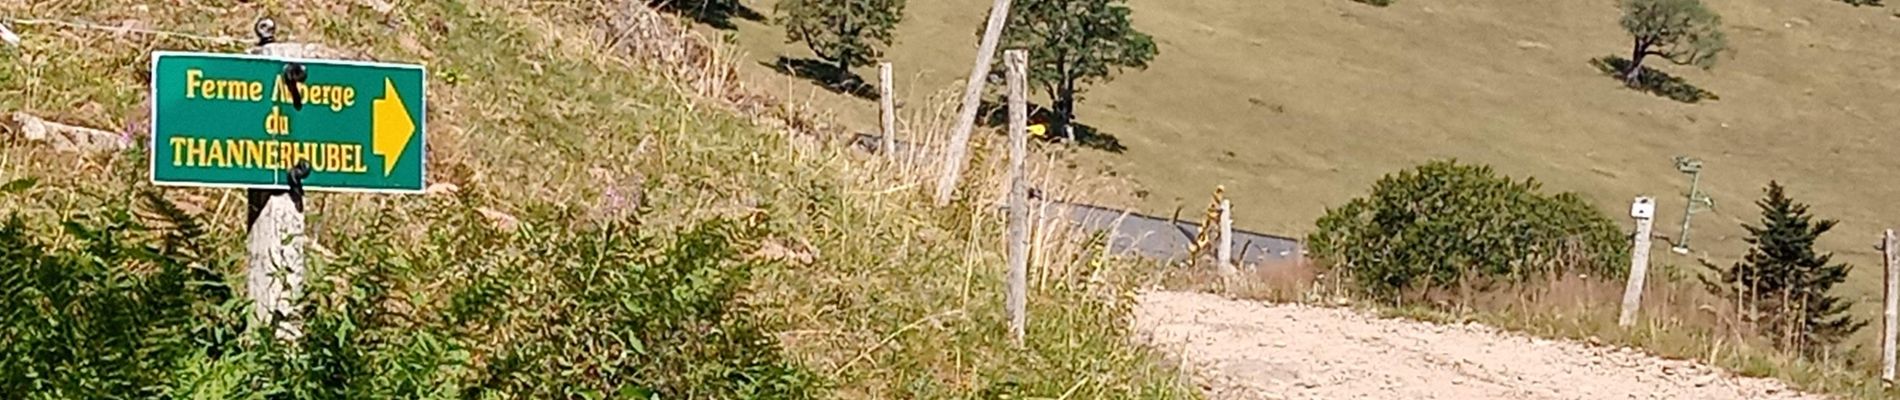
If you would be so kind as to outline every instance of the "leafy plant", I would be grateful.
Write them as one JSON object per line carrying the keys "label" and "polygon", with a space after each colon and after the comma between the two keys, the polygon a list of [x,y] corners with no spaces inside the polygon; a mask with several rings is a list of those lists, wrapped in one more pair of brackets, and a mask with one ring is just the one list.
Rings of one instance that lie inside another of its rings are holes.
{"label": "leafy plant", "polygon": [[90,396],[154,397],[167,395],[172,370],[193,356],[222,354],[229,351],[243,324],[223,277],[199,256],[194,242],[203,234],[196,222],[159,196],[147,194],[143,199],[158,203],[154,223],[143,222],[122,202],[70,217],[56,232],[36,232],[16,213],[0,224],[0,392],[26,397],[63,398]]}
{"label": "leafy plant", "polygon": [[334,256],[313,258],[304,298],[296,300],[305,323],[301,339],[288,343],[244,324],[245,301],[233,297],[222,268],[208,261],[204,226],[156,193],[144,193],[137,208],[116,203],[69,218],[59,233],[36,232],[17,214],[0,223],[0,391],[32,397],[63,398],[90,396],[221,398],[638,398],[806,398],[820,383],[808,371],[781,356],[776,342],[740,298],[754,268],[765,265],[742,256],[741,249],[765,232],[756,224],[714,218],[674,229],[642,229],[636,216],[587,228],[563,224],[580,218],[567,207],[545,207],[523,223],[553,229],[505,231],[490,227],[468,202],[431,202],[416,209],[430,222],[426,246],[396,246],[399,224],[386,220],[334,244]]}
{"label": "leafy plant", "polygon": [[503,392],[530,397],[569,397],[591,393],[655,392],[669,398],[802,398],[816,383],[809,373],[779,356],[777,345],[737,298],[757,264],[740,258],[735,247],[763,233],[754,226],[723,220],[711,220],[686,229],[670,242],[641,232],[633,221],[616,222],[595,230],[578,232],[524,232],[520,241],[533,244],[504,262],[474,258],[452,268],[492,266],[499,279],[475,275],[478,284],[452,292],[462,312],[480,312],[454,316],[475,324],[500,328],[488,333],[515,339],[477,343],[472,350],[479,356],[491,360],[483,372],[487,385]]}
{"label": "leafy plant", "polygon": [[1787,196],[1783,186],[1771,181],[1765,191],[1765,197],[1755,203],[1763,210],[1760,225],[1743,225],[1751,236],[1745,240],[1752,245],[1743,260],[1725,268],[1714,267],[1718,273],[1715,279],[1702,278],[1709,292],[1741,304],[1747,311],[1745,317],[1752,322],[1759,332],[1773,341],[1777,347],[1809,356],[1818,355],[1868,324],[1867,320],[1854,318],[1846,313],[1853,303],[1830,293],[1835,285],[1845,281],[1853,266],[1842,263],[1831,263],[1831,254],[1817,252],[1812,248],[1819,236],[1828,232],[1838,223],[1834,220],[1816,220],[1808,212],[1808,206],[1797,202]]}
{"label": "leafy plant", "polygon": [[33,178],[20,178],[9,181],[4,184],[0,184],[0,194],[23,192],[32,187],[37,183],[37,179]]}
{"label": "leafy plant", "polygon": [[1608,219],[1573,193],[1550,195],[1539,193],[1541,185],[1533,180],[1515,181],[1495,173],[1490,167],[1460,164],[1450,160],[1432,162],[1379,179],[1368,196],[1331,209],[1316,222],[1317,229],[1306,241],[1315,256],[1336,263],[1335,267],[1373,295],[1393,299],[1411,289],[1440,289],[1468,283],[1481,285],[1494,280],[1516,280],[1568,271],[1605,275],[1621,275],[1620,260],[1626,250],[1625,235]]}

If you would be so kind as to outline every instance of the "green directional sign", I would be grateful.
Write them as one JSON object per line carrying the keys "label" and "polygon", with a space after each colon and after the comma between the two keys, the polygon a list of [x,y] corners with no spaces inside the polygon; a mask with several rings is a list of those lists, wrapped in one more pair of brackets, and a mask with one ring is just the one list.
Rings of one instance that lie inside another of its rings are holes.
{"label": "green directional sign", "polygon": [[[152,97],[151,178],[158,185],[251,188],[287,188],[289,170],[302,160],[312,172],[302,183],[307,190],[386,192],[420,192],[424,187],[426,157],[424,68],[411,65],[205,53],[156,52],[151,70]],[[293,94],[282,76],[288,61],[304,65],[304,83],[289,83],[301,89],[302,109],[293,106]]]}

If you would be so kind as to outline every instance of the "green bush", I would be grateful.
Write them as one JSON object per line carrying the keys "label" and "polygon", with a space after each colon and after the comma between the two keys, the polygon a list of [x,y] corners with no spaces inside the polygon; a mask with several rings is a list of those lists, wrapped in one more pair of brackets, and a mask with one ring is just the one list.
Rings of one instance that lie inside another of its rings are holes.
{"label": "green bush", "polygon": [[124,206],[70,217],[58,232],[34,232],[20,215],[7,215],[0,225],[0,394],[38,398],[118,397],[143,398],[166,395],[171,371],[194,354],[224,354],[241,328],[241,315],[222,276],[198,260],[194,238],[202,233],[194,223],[157,231],[143,224]]}
{"label": "green bush", "polygon": [[[467,200],[421,201],[382,211],[411,218],[388,218],[358,234],[338,235],[331,254],[312,257],[305,297],[298,300],[305,323],[301,342],[283,346],[263,329],[244,326],[247,303],[232,294],[221,271],[237,271],[236,258],[207,257],[197,244],[209,234],[187,215],[157,195],[147,193],[141,212],[118,202],[68,218],[63,231],[43,232],[16,215],[0,223],[0,392],[31,398],[115,397],[138,398],[805,398],[820,385],[808,371],[781,356],[777,344],[740,296],[754,269],[766,266],[741,254],[764,233],[758,221],[707,220],[672,228],[645,228],[636,216],[581,225],[579,212],[556,206],[528,213],[518,231],[491,228]],[[421,233],[422,246],[398,246],[405,234]]]}
{"label": "green bush", "polygon": [[[760,221],[707,220],[673,231],[641,226],[638,215],[589,227],[567,225],[567,221],[585,220],[578,209],[561,207],[531,212],[527,230],[509,233],[478,229],[433,236],[432,250],[407,256],[425,267],[421,275],[467,281],[447,292],[444,324],[471,332],[470,356],[482,359],[481,389],[510,397],[559,398],[655,393],[664,398],[804,398],[816,387],[815,376],[780,356],[778,345],[740,297],[755,269],[765,266],[739,253],[766,233]],[[453,206],[441,217],[479,223],[481,217],[472,206]],[[370,254],[363,261],[342,263],[352,266],[387,256]]]}
{"label": "green bush", "polygon": [[1435,161],[1382,178],[1373,186],[1371,194],[1330,210],[1317,221],[1317,229],[1307,239],[1311,253],[1375,296],[1392,299],[1413,289],[1443,289],[1465,284],[1485,285],[1493,282],[1518,280],[1554,272],[1572,271],[1600,275],[1624,274],[1620,261],[1627,250],[1626,237],[1613,222],[1572,193],[1549,195],[1538,193],[1541,185],[1533,180],[1515,181],[1499,175],[1487,166],[1462,165],[1454,161]]}

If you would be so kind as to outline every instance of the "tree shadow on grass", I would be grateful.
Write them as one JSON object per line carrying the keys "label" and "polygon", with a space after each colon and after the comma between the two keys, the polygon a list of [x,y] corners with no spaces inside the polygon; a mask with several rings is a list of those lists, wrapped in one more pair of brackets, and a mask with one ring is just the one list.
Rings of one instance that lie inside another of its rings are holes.
{"label": "tree shadow on grass", "polygon": [[[1116,136],[1101,131],[1091,126],[1071,120],[1070,124],[1074,130],[1076,144],[1083,147],[1118,154],[1124,153],[1127,149]],[[1008,113],[1006,105],[984,100],[979,107],[979,120],[983,126],[1000,130],[1008,128]],[[1029,112],[1029,124],[1050,123],[1056,119],[1053,110],[1032,102],[1028,104]],[[1039,138],[1033,138],[1047,142],[1067,141],[1067,134],[1050,130]]]}
{"label": "tree shadow on grass", "polygon": [[864,81],[862,77],[848,71],[839,71],[835,64],[821,60],[808,58],[792,58],[779,56],[774,63],[761,61],[760,65],[772,68],[784,74],[808,80],[835,93],[845,94],[868,100],[876,100],[878,96],[876,87]]}
{"label": "tree shadow on grass", "polygon": [[757,22],[766,20],[766,16],[741,3],[737,0],[648,0],[648,4],[653,7],[687,17],[721,30],[735,30],[738,26],[732,21],[735,17],[740,19]]}
{"label": "tree shadow on grass", "polygon": [[[1632,88],[1685,103],[1696,103],[1703,100],[1720,100],[1718,95],[1690,84],[1683,79],[1649,67],[1644,65],[1637,83]],[[1618,82],[1623,82],[1622,72],[1630,65],[1630,60],[1615,55],[1591,59],[1589,63]]]}

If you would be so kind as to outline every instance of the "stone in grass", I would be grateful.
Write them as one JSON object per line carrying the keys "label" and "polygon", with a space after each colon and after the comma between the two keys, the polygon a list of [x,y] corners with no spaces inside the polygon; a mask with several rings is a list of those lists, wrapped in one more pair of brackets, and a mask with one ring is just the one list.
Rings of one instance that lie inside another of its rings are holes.
{"label": "stone in grass", "polygon": [[11,119],[12,128],[17,129],[27,141],[50,143],[56,150],[89,152],[94,151],[113,151],[123,149],[130,145],[129,140],[118,134],[98,129],[75,126],[52,122],[24,112],[14,112]]}
{"label": "stone in grass", "polygon": [[0,24],[0,41],[4,41],[9,44],[15,46],[19,46],[21,39],[18,35],[13,32],[4,24]]}

